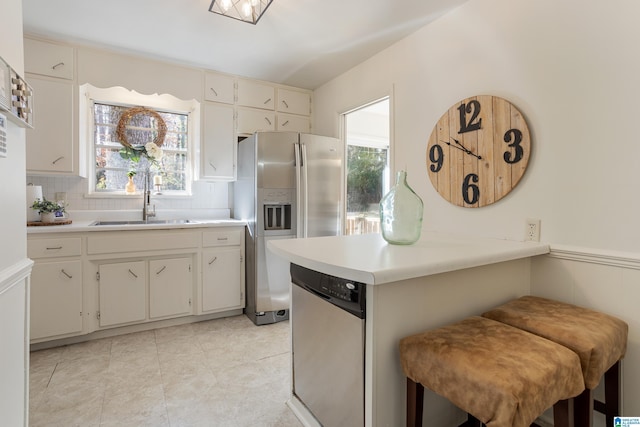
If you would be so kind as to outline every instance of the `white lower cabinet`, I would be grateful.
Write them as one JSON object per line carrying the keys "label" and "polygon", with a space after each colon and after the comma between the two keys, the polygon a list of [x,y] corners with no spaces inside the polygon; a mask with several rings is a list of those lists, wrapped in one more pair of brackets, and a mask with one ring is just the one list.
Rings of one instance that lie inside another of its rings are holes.
{"label": "white lower cabinet", "polygon": [[78,260],[73,261],[45,262],[36,262],[31,273],[31,312],[30,331],[31,339],[35,340],[46,337],[61,336],[81,333],[83,329],[83,316],[82,263]]}
{"label": "white lower cabinet", "polygon": [[244,266],[242,254],[240,248],[229,247],[204,250],[202,256],[202,311],[207,312],[218,311],[226,309],[239,308],[244,307],[244,283],[241,279],[242,272]]}
{"label": "white lower cabinet", "polygon": [[124,262],[109,264],[103,264],[99,266],[99,309],[98,318],[100,327],[104,327],[142,321],[146,320],[146,264],[144,260],[134,262]]}
{"label": "white lower cabinet", "polygon": [[193,288],[191,258],[178,258],[174,259],[149,260],[149,318],[153,319],[186,315],[191,314],[192,298]]}
{"label": "white lower cabinet", "polygon": [[[31,342],[35,344],[53,340],[66,339],[118,327],[124,333],[140,329],[141,324],[169,325],[178,322],[199,320],[198,316],[206,315],[210,318],[238,314],[245,305],[244,226],[216,227],[204,226],[200,228],[145,230],[28,234],[27,253],[35,262],[31,276]],[[178,319],[193,316],[192,320]],[[155,326],[144,326],[149,329]]]}

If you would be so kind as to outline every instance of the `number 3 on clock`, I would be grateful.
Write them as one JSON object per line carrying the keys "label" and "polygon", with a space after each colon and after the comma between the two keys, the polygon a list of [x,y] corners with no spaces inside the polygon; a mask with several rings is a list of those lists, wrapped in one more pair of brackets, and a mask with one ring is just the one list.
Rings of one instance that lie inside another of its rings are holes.
{"label": "number 3 on clock", "polygon": [[516,107],[503,98],[487,95],[480,95],[463,100],[450,107],[435,125],[428,142],[426,160],[428,173],[433,186],[443,198],[458,206],[475,208],[489,205],[505,197],[518,183],[524,174],[528,164],[531,148],[530,134],[524,117]]}

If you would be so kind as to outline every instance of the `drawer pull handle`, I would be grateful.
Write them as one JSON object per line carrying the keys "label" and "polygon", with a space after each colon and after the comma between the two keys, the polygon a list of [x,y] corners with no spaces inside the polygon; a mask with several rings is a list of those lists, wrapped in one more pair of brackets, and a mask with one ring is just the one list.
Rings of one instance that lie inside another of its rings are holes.
{"label": "drawer pull handle", "polygon": [[60,246],[56,247],[46,247],[46,250],[59,250],[63,248],[63,246]]}
{"label": "drawer pull handle", "polygon": [[289,122],[289,120],[287,120],[282,124],[283,128],[285,125],[286,127]]}
{"label": "drawer pull handle", "polygon": [[161,269],[156,272],[156,275],[158,275],[162,273],[166,268],[166,266],[163,266]]}
{"label": "drawer pull handle", "polygon": [[65,275],[67,278],[72,279],[73,277],[73,276],[68,274],[64,269],[61,269],[61,273]]}
{"label": "drawer pull handle", "polygon": [[214,94],[217,98],[218,95],[217,90],[216,92],[214,88],[210,88],[210,89]]}
{"label": "drawer pull handle", "polygon": [[59,157],[51,163],[54,165],[59,161],[63,159],[64,157],[65,156],[60,156],[62,157]]}
{"label": "drawer pull handle", "polygon": [[270,125],[273,123],[268,119],[270,118],[266,117],[264,118],[266,122]]}
{"label": "drawer pull handle", "polygon": [[214,164],[210,161],[209,162],[210,166],[215,170],[213,171],[217,171],[217,169]]}
{"label": "drawer pull handle", "polygon": [[214,263],[217,259],[217,257],[214,257],[208,264],[210,265]]}
{"label": "drawer pull handle", "polygon": [[66,65],[63,63],[65,62],[60,62],[56,64],[51,67],[54,70],[56,70],[58,67]]}
{"label": "drawer pull handle", "polygon": [[287,108],[288,110],[289,107],[286,101],[284,100],[282,100],[283,105],[284,103],[285,108]]}
{"label": "drawer pull handle", "polygon": [[226,237],[218,237],[217,240],[220,241],[226,241],[229,239]]}
{"label": "drawer pull handle", "polygon": [[139,277],[130,269],[128,269],[128,271],[133,277],[137,279]]}
{"label": "drawer pull handle", "polygon": [[263,104],[265,105],[271,102],[271,98],[269,98],[265,100]]}

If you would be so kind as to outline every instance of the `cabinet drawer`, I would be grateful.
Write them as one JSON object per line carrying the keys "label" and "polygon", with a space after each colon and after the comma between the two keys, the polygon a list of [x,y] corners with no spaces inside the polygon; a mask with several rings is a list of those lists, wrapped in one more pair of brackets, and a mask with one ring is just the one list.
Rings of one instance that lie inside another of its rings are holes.
{"label": "cabinet drawer", "polygon": [[81,238],[76,238],[39,239],[29,239],[27,246],[28,257],[33,259],[42,258],[47,258],[71,256],[81,256]]}
{"label": "cabinet drawer", "polygon": [[72,47],[53,44],[29,39],[24,39],[25,57],[25,71],[31,73],[72,80],[74,69],[74,53]]}
{"label": "cabinet drawer", "polygon": [[238,230],[222,230],[218,231],[211,231],[203,233],[203,247],[222,246],[239,246],[241,243],[242,235],[242,231]]}

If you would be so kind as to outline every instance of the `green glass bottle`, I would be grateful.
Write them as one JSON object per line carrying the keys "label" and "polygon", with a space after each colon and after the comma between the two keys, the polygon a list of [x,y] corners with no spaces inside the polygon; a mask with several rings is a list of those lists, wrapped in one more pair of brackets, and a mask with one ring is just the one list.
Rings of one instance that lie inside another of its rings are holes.
{"label": "green glass bottle", "polygon": [[420,197],[411,189],[407,183],[407,176],[406,171],[399,171],[396,175],[396,181],[395,186],[380,200],[380,225],[382,236],[386,241],[392,244],[405,245],[409,245],[414,243],[420,238],[422,226],[423,210],[423,203]]}

